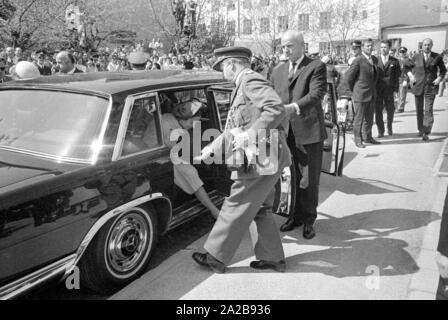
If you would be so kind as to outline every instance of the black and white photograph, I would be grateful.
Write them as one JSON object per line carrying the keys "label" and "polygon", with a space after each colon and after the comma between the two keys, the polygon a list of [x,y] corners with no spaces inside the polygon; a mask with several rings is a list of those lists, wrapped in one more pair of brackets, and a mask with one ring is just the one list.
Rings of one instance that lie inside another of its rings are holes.
{"label": "black and white photograph", "polygon": [[271,318],[283,310],[297,311],[301,301],[356,300],[448,300],[448,0],[0,0],[0,300],[37,301],[123,300],[168,301],[162,312],[170,317],[220,318],[231,315]]}

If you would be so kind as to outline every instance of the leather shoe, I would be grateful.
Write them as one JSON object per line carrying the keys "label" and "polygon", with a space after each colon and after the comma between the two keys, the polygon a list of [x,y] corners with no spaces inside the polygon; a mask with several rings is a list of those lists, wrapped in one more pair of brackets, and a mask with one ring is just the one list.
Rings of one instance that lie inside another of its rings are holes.
{"label": "leather shoe", "polygon": [[308,240],[314,238],[316,234],[315,235],[315,231],[313,225],[305,224],[303,230],[303,237]]}
{"label": "leather shoe", "polygon": [[302,225],[302,223],[298,222],[296,222],[293,218],[289,219],[280,227],[280,231],[283,232],[291,231],[292,230],[296,227],[298,227]]}
{"label": "leather shoe", "polygon": [[253,261],[250,263],[250,267],[256,269],[270,269],[274,270],[278,272],[285,272],[286,268],[286,264],[284,260],[282,260],[278,262],[262,260],[255,260],[257,261]]}
{"label": "leather shoe", "polygon": [[424,133],[422,137],[423,142],[424,141],[428,141],[429,139],[428,135]]}
{"label": "leather shoe", "polygon": [[192,255],[193,260],[199,264],[199,265],[210,268],[212,270],[216,273],[224,273],[226,269],[226,266],[221,262],[212,256],[208,253],[204,253],[194,252]]}
{"label": "leather shoe", "polygon": [[379,133],[377,137],[378,138],[383,138],[384,137],[384,133]]}
{"label": "leather shoe", "polygon": [[382,143],[381,142],[374,140],[376,139],[370,138],[365,141],[365,142],[371,144],[373,144],[377,145]]}
{"label": "leather shoe", "polygon": [[389,131],[388,129],[388,135],[391,136],[393,135],[393,132],[391,128]]}
{"label": "leather shoe", "polygon": [[361,148],[366,148],[366,146],[361,142],[355,142],[356,147]]}

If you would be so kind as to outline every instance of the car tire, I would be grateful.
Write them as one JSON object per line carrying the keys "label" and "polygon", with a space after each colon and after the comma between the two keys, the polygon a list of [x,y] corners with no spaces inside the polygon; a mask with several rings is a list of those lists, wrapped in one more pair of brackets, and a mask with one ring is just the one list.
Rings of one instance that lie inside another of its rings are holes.
{"label": "car tire", "polygon": [[[297,190],[296,182],[297,178],[296,173],[296,162],[293,158],[293,163],[288,167],[284,168],[282,172],[282,176],[279,180],[275,186],[275,195],[273,207],[273,213],[286,217],[290,217],[294,213],[295,207],[295,203],[297,194],[296,190]],[[285,195],[287,198],[287,203],[285,203]]]}
{"label": "car tire", "polygon": [[88,247],[79,264],[81,281],[84,286],[94,291],[105,294],[109,294],[117,290],[137,278],[145,271],[157,242],[158,235],[157,216],[154,209],[149,206],[138,206],[130,209],[108,222],[100,230]]}

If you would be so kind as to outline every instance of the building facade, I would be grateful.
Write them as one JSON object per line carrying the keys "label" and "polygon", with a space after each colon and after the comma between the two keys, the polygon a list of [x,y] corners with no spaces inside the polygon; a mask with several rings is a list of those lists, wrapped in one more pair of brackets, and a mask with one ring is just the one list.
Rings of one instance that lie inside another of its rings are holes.
{"label": "building facade", "polygon": [[202,15],[203,23],[212,29],[230,33],[234,36],[234,45],[243,45],[252,49],[255,53],[264,54],[272,54],[279,49],[279,40],[286,29],[294,29],[303,32],[306,44],[306,48],[309,53],[320,52],[331,53],[335,55],[343,55],[348,49],[350,42],[354,39],[363,39],[370,38],[377,41],[383,37],[383,30],[389,26],[416,24],[429,25],[442,22],[443,17],[448,15],[443,9],[448,4],[448,0],[210,0],[204,5]]}

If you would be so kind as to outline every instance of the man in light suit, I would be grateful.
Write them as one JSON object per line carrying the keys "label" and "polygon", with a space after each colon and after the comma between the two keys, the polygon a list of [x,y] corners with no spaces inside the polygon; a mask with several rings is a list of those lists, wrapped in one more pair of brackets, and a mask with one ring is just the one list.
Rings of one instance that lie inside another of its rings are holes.
{"label": "man in light suit", "polygon": [[388,135],[392,135],[393,131],[392,127],[395,110],[394,99],[394,94],[398,94],[400,71],[400,65],[398,60],[389,54],[390,50],[390,43],[387,39],[380,42],[380,54],[378,58],[378,66],[379,76],[377,84],[377,91],[378,95],[376,100],[375,113],[375,120],[378,130],[378,138],[384,137],[385,127],[383,117],[383,110],[386,109],[387,115],[387,127]]}
{"label": "man in light suit", "polygon": [[274,70],[271,79],[275,89],[282,99],[283,103],[291,103],[298,108],[298,112],[291,115],[290,123],[286,123],[285,127],[290,127],[288,134],[288,139],[294,155],[299,161],[305,157],[308,165],[308,185],[306,189],[300,188],[298,179],[295,209],[290,218],[281,227],[281,232],[289,231],[303,224],[303,238],[308,239],[315,237],[314,225],[317,215],[319,185],[323,154],[323,144],[327,136],[325,128],[322,104],[322,100],[326,92],[327,80],[327,73],[325,64],[319,59],[313,60],[304,55],[304,43],[303,34],[290,30],[285,32],[281,39],[281,44],[285,55],[289,58],[289,62],[279,66]]}
{"label": "man in light suit", "polygon": [[447,71],[443,61],[443,56],[431,51],[433,46],[433,41],[429,38],[424,40],[422,46],[423,52],[415,55],[411,58],[407,67],[408,74],[412,88],[413,94],[414,92],[417,117],[418,135],[422,137],[423,141],[427,141],[429,140],[428,136],[431,132],[434,120],[433,111],[433,106],[436,95],[437,95],[440,83],[445,76]]}
{"label": "man in light suit", "polygon": [[353,129],[355,144],[358,148],[365,148],[364,142],[372,144],[381,144],[372,137],[373,118],[375,107],[375,103],[377,96],[378,66],[378,62],[376,57],[372,56],[373,46],[373,42],[370,38],[362,42],[362,54],[355,58],[346,74],[346,80],[349,88],[352,92],[352,100],[354,104],[355,114],[354,118]]}
{"label": "man in light suit", "polygon": [[[262,269],[272,269],[281,272],[285,271],[284,253],[279,233],[272,215],[272,209],[274,197],[274,186],[279,179],[283,168],[291,164],[291,154],[286,142],[286,134],[280,123],[291,109],[295,111],[294,106],[286,107],[267,81],[260,75],[250,69],[251,50],[243,47],[228,47],[215,50],[215,55],[219,58],[212,67],[216,70],[223,72],[224,78],[234,83],[236,87],[233,91],[231,99],[231,107],[227,120],[225,131],[237,128],[243,131],[234,136],[233,147],[236,151],[244,148],[252,132],[275,130],[278,134],[278,158],[271,160],[278,161],[277,170],[269,174],[259,172],[253,168],[244,166],[232,172],[231,178],[234,182],[231,188],[230,195],[224,202],[216,222],[210,233],[204,246],[206,253],[195,252],[192,257],[199,265],[207,267],[218,273],[223,273],[234,255],[244,235],[249,229],[250,224],[254,221],[257,228],[257,234],[254,249],[257,260],[250,263],[251,268]],[[207,159],[214,151],[208,146],[202,150],[201,159]],[[273,145],[272,139],[269,147],[272,151]]]}

